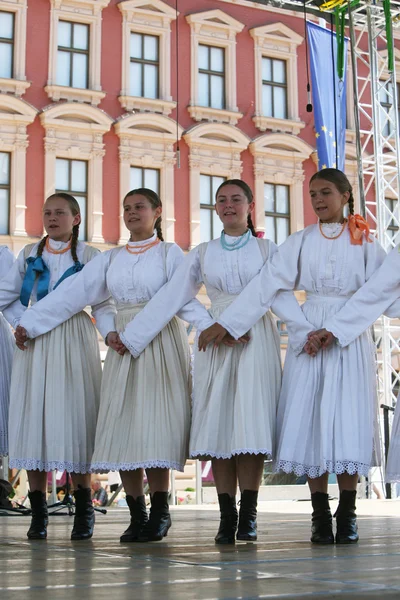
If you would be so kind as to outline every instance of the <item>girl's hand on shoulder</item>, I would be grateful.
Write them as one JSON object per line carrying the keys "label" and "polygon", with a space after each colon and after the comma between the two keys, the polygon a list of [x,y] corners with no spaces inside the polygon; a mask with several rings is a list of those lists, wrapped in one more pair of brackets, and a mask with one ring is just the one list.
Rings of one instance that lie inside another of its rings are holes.
{"label": "girl's hand on shoulder", "polygon": [[199,351],[206,351],[207,346],[212,342],[216,346],[220,345],[225,337],[228,333],[226,329],[218,323],[216,323],[211,326],[202,332],[199,337],[198,346]]}
{"label": "girl's hand on shoulder", "polygon": [[119,334],[115,331],[111,332],[109,332],[106,337],[106,344],[115,351],[122,356],[126,352],[126,348],[120,339]]}
{"label": "girl's hand on shoulder", "polygon": [[26,330],[22,326],[18,325],[14,333],[15,338],[17,347],[21,350],[23,351],[27,349],[25,345],[25,344],[28,340],[28,336]]}

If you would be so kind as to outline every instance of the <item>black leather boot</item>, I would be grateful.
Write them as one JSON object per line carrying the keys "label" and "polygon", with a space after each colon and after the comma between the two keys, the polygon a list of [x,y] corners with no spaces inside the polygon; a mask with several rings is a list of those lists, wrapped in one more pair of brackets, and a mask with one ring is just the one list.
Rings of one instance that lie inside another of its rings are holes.
{"label": "black leather boot", "polygon": [[338,508],[335,514],[337,527],[336,534],[336,544],[350,544],[357,543],[359,539],[356,515],[356,491],[344,490],[340,492],[340,496]]}
{"label": "black leather boot", "polygon": [[332,527],[332,516],[329,504],[328,494],[320,492],[316,492],[311,495],[313,509],[312,518],[312,525],[311,532],[312,530],[311,542],[315,544],[334,544],[334,537]]}
{"label": "black leather boot", "polygon": [[218,494],[218,498],[220,509],[220,524],[218,532],[215,538],[215,542],[218,544],[235,544],[235,536],[238,523],[238,515],[236,505],[236,500],[234,496],[231,497],[227,492],[222,494]]}
{"label": "black leather boot", "polygon": [[30,527],[27,533],[27,537],[30,539],[46,539],[47,537],[48,514],[46,498],[45,494],[38,490],[27,493],[30,501],[32,513],[32,518]]}
{"label": "black leather boot", "polygon": [[248,490],[244,490],[241,494],[238,529],[236,539],[242,541],[257,541],[257,509],[258,491]]}
{"label": "black leather boot", "polygon": [[148,518],[144,496],[139,496],[135,499],[131,496],[127,494],[126,499],[130,512],[131,519],[129,527],[124,532],[120,538],[120,542],[139,542],[139,535],[144,526],[147,522]]}
{"label": "black leather boot", "polygon": [[75,515],[72,533],[71,534],[71,540],[86,540],[91,538],[93,534],[95,519],[94,509],[92,504],[91,489],[78,486],[78,488],[74,493],[75,501],[76,505],[75,510]]}
{"label": "black leather boot", "polygon": [[140,542],[159,541],[166,537],[171,526],[171,520],[168,501],[168,492],[155,492],[151,497],[151,505],[149,518],[139,535],[138,541]]}

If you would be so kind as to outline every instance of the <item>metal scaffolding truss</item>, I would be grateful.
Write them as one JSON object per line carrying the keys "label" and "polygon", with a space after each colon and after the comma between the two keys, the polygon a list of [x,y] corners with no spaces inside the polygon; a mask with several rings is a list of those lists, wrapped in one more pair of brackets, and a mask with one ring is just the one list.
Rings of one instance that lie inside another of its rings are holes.
{"label": "metal scaffolding truss", "polygon": [[[386,35],[385,14],[382,3],[374,4],[362,3],[350,13],[349,18],[355,104],[355,113],[357,136],[357,152],[359,164],[360,192],[360,202],[370,222],[374,223],[375,233],[383,246],[387,251],[399,242],[398,233],[400,222],[398,197],[399,183],[399,130],[398,91],[396,82],[395,61],[393,70],[388,68],[388,57],[389,43],[394,56],[393,40],[388,40]],[[378,367],[378,384],[379,404],[391,406],[395,406],[399,385],[400,326],[383,316],[374,328],[377,347]],[[392,3],[392,12],[395,17],[400,12],[398,3]]]}

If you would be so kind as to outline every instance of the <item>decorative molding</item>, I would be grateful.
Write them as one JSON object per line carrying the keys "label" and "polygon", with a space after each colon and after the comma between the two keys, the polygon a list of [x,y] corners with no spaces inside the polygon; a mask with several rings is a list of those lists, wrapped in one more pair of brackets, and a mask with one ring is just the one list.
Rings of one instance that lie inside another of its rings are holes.
{"label": "decorative molding", "polygon": [[[299,118],[298,107],[299,102],[298,95],[297,56],[297,48],[303,41],[303,37],[299,35],[282,23],[278,22],[251,29],[250,34],[254,40],[255,76],[255,114],[253,118],[256,127],[262,131],[270,130],[290,133],[297,135],[305,125]],[[288,120],[277,119],[263,115],[262,98],[262,57],[275,58],[286,62],[287,88]],[[281,123],[286,120],[286,127]]]}
{"label": "decorative molding", "polygon": [[[101,54],[102,10],[109,5],[110,0],[50,0],[51,5],[50,28],[49,63],[48,81],[45,90],[50,98],[56,101],[62,99],[97,105],[105,95],[101,88]],[[88,89],[72,88],[56,85],[57,75],[58,23],[60,19],[66,19],[72,22],[86,24],[90,26],[89,47],[89,82]]]}
{"label": "decorative molding", "polygon": [[297,136],[300,132],[305,126],[305,123],[302,121],[296,121],[288,119],[280,119],[272,117],[266,117],[261,115],[259,116],[254,116],[253,121],[258,129],[263,132],[269,130],[275,133],[289,133],[293,135]]}
{"label": "decorative molding", "polygon": [[55,85],[49,85],[44,88],[46,93],[53,101],[66,100],[72,102],[85,102],[89,103],[93,106],[97,106],[106,95],[104,92],[90,90],[88,89],[81,89]]}
{"label": "decorative molding", "polygon": [[255,212],[256,228],[265,231],[264,187],[265,183],[283,184],[290,186],[290,221],[291,233],[304,228],[304,208],[302,200],[303,196],[303,183],[305,178],[303,164],[314,152],[314,148],[299,138],[293,135],[276,133],[261,135],[250,143],[249,149],[254,158],[255,194],[256,207]]}
{"label": "decorative molding", "polygon": [[[122,107],[129,111],[135,110],[160,113],[166,116],[170,114],[177,104],[172,101],[171,88],[171,75],[170,60],[171,38],[171,22],[176,19],[176,10],[160,0],[126,0],[117,4],[123,16],[122,47],[122,87],[119,99]],[[138,98],[130,95],[130,36],[132,32],[156,36],[159,38],[159,99]]]}
{"label": "decorative molding", "polygon": [[32,82],[17,80],[19,79],[12,79],[0,78],[0,93],[4,93],[13,94],[17,97],[22,97],[30,86]]}
{"label": "decorative molding", "polygon": [[104,243],[102,232],[103,200],[102,196],[103,182],[103,159],[105,152],[103,140],[103,135],[111,129],[113,121],[104,111],[86,104],[64,103],[48,106],[39,116],[46,133],[44,140],[45,146],[45,198],[55,192],[55,174],[56,158],[63,158],[88,161],[88,242]]}
{"label": "decorative molding", "polygon": [[[176,161],[174,146],[176,139],[182,136],[183,129],[178,125],[178,132],[176,122],[169,118],[158,114],[139,113],[132,115],[125,115],[117,121],[114,127],[120,141],[119,151],[120,171],[120,194],[123,198],[130,189],[130,170],[131,166],[160,169],[160,194],[163,204],[162,222],[164,234],[166,241],[174,241],[175,227],[174,192],[174,168]],[[120,238],[119,243],[124,243],[130,238],[120,213]]]}
{"label": "decorative molding", "polygon": [[10,205],[10,236],[26,236],[26,225],[25,221],[26,209],[25,201],[26,197],[26,151],[28,144],[27,126],[33,122],[38,112],[34,107],[27,103],[10,95],[0,94],[0,151],[11,153]]}
{"label": "decorative molding", "polygon": [[225,123],[231,125],[236,125],[243,116],[243,114],[239,112],[212,108],[208,107],[196,106],[189,106],[188,111],[192,119],[198,122],[202,121],[206,121],[220,123]]}
{"label": "decorative molding", "polygon": [[0,92],[13,94],[18,97],[23,96],[27,89],[30,87],[31,83],[26,80],[26,38],[27,16],[27,0],[0,0],[0,11],[5,11],[14,13],[14,38],[13,61],[13,77],[9,79],[0,79]]}
{"label": "decorative molding", "polygon": [[[191,97],[188,109],[192,118],[197,121],[206,120],[231,124],[235,125],[243,115],[238,111],[237,102],[236,34],[243,30],[244,25],[221,10],[217,9],[188,15],[186,19],[191,28]],[[225,91],[226,103],[225,110],[214,109],[210,107],[200,107],[198,100],[198,49],[199,43],[215,47],[221,47],[225,49]]]}
{"label": "decorative molding", "polygon": [[150,99],[141,97],[127,96],[119,96],[119,100],[123,108],[127,111],[151,112],[163,114],[164,116],[168,116],[173,111],[176,106],[176,102],[157,99]]}

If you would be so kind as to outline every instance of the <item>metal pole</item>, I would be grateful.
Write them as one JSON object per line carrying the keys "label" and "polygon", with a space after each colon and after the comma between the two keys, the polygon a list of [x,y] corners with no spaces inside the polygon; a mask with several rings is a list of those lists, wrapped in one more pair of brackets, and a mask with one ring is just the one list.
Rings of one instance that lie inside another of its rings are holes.
{"label": "metal pole", "polygon": [[175,476],[175,472],[172,468],[170,473],[171,491],[171,505],[176,505],[176,493]]}
{"label": "metal pole", "polygon": [[196,466],[196,504],[202,505],[202,470],[201,461],[197,459],[195,464]]}

